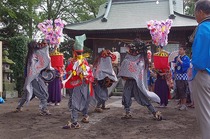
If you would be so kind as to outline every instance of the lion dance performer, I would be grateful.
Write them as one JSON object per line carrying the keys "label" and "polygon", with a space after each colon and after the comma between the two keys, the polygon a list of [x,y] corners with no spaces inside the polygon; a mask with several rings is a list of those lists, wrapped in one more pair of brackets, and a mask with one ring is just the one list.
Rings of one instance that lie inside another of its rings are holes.
{"label": "lion dance performer", "polygon": [[127,54],[122,62],[118,76],[123,77],[121,78],[125,80],[125,83],[123,91],[122,103],[126,112],[125,116],[121,118],[129,119],[132,118],[131,112],[130,109],[132,102],[132,96],[134,97],[137,102],[138,103],[143,106],[146,106],[149,110],[154,116],[157,120],[162,120],[162,116],[160,112],[155,110],[154,106],[151,104],[150,99],[156,102],[160,103],[160,98],[153,92],[148,91],[147,88],[147,68],[148,64],[147,51],[147,47],[144,42],[138,39],[135,39],[132,43],[128,45],[128,49],[129,49]]}
{"label": "lion dance performer", "polygon": [[99,55],[95,62],[93,66],[95,70],[94,72],[95,84],[94,88],[95,96],[95,97],[97,101],[97,106],[95,110],[95,111],[100,113],[104,111],[102,110],[106,110],[110,108],[105,107],[105,103],[108,99],[108,90],[107,88],[112,86],[113,83],[117,81],[117,78],[115,73],[113,69],[112,62],[113,61],[117,58],[116,57],[110,50],[103,50]]}
{"label": "lion dance performer", "polygon": [[40,102],[40,110],[41,108],[40,114],[43,115],[49,115],[51,114],[48,109],[47,107],[48,91],[47,87],[48,88],[47,84],[43,78],[42,77],[42,71],[49,70],[53,70],[52,66],[51,68],[51,63],[49,53],[49,45],[44,40],[42,43],[38,43],[34,41],[31,41],[28,45],[28,53],[26,59],[26,75],[24,87],[24,94],[20,100],[18,105],[16,109],[16,112],[20,112],[22,110],[22,106],[23,106],[25,102],[29,102],[33,95],[39,98]]}
{"label": "lion dance performer", "polygon": [[94,80],[92,71],[88,64],[88,63],[85,58],[88,55],[83,54],[84,41],[86,40],[86,37],[84,33],[83,35],[75,37],[75,42],[73,48],[73,59],[70,63],[66,69],[66,72],[69,74],[67,78],[67,83],[66,81],[65,86],[67,86],[67,88],[73,88],[72,93],[70,93],[69,105],[71,112],[71,122],[67,122],[69,123],[63,127],[63,129],[67,129],[72,128],[76,129],[80,128],[80,125],[78,121],[78,111],[83,113],[83,117],[82,121],[83,123],[87,123],[89,122],[88,109],[91,97],[91,96],[95,95],[93,93],[92,83]]}

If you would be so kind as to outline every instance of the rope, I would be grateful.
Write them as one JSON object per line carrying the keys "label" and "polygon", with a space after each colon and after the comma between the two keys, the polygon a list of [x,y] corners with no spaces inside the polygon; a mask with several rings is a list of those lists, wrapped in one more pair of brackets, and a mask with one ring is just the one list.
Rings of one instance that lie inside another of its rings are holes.
{"label": "rope", "polygon": [[[116,41],[120,41],[126,43],[130,43],[134,40],[132,39],[126,39],[112,38],[94,38],[90,37],[89,39],[89,37],[86,39],[95,40],[105,40]],[[144,40],[144,42],[152,42],[152,40]]]}

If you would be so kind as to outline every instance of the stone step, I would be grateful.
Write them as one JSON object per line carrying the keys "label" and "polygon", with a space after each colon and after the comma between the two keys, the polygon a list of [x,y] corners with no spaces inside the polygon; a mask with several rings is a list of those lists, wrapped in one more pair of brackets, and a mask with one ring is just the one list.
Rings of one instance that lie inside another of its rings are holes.
{"label": "stone step", "polygon": [[116,88],[112,91],[115,92],[122,92],[123,90],[123,88]]}
{"label": "stone step", "polygon": [[112,91],[111,96],[122,96],[122,91],[120,92],[113,92]]}

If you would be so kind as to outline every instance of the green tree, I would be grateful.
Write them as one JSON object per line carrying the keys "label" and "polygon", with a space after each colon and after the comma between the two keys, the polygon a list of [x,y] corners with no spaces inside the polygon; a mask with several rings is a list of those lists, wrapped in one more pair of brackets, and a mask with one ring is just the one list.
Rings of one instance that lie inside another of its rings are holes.
{"label": "green tree", "polygon": [[[42,5],[40,5],[40,9],[42,9],[41,16],[45,19],[53,19],[60,18],[68,22],[68,23],[72,23],[79,22],[87,20],[94,18],[96,18],[99,8],[100,5],[106,2],[106,0],[44,0],[43,2],[42,0]],[[74,41],[72,39],[68,38],[67,40],[60,45],[60,51],[64,53],[64,56],[66,60],[70,57],[72,57],[71,49],[73,45]],[[84,48],[84,52],[92,53],[92,50],[86,47]]]}
{"label": "green tree", "polygon": [[197,0],[184,0],[184,6],[185,14],[187,15],[194,16],[195,4],[195,2],[199,1]]}
{"label": "green tree", "polygon": [[[73,23],[95,18],[97,14],[99,6],[107,0],[3,0],[5,1],[0,0],[0,22],[6,23],[7,27],[0,30],[0,36],[8,40],[9,44],[9,51],[10,55],[9,58],[13,60],[16,64],[11,66],[11,68],[14,72],[14,78],[16,82],[17,92],[21,93],[23,87],[24,81],[24,74],[23,76],[24,70],[25,58],[27,50],[27,44],[29,40],[33,36],[32,34],[37,30],[36,25],[46,19],[53,19],[60,18],[64,20],[69,23]],[[61,52],[64,52],[66,59],[71,56],[71,48],[68,41],[65,42],[60,45]],[[93,51],[85,47],[85,52],[91,52]]]}
{"label": "green tree", "polygon": [[3,37],[12,37],[21,34],[27,35],[31,39],[38,23],[41,22],[46,19],[53,19],[60,18],[64,20],[69,23],[73,23],[95,18],[97,14],[99,6],[103,3],[107,1],[105,0],[6,0],[4,1],[0,1],[0,7],[1,5],[0,12],[0,22],[5,22],[3,23],[8,24],[8,27],[0,31],[0,36]]}
{"label": "green tree", "polygon": [[92,18],[95,18],[98,12],[99,6],[107,1],[105,0],[42,0],[41,5],[38,7],[43,11],[39,13],[41,14],[42,19],[53,19],[60,18],[70,23],[78,22],[88,20]]}
{"label": "green tree", "polygon": [[11,69],[13,70],[13,77],[15,80],[16,86],[16,90],[17,90],[19,95],[23,94],[22,93],[24,82],[24,77],[25,59],[27,51],[27,44],[29,41],[29,39],[27,37],[23,36],[19,36],[17,37],[13,37],[8,40],[9,44],[9,58],[16,64],[11,65]]}
{"label": "green tree", "polygon": [[77,17],[77,21],[83,21],[88,20],[93,18],[97,18],[95,17],[97,16],[100,5],[106,2],[108,0],[73,0],[72,2],[75,12],[75,17]]}
{"label": "green tree", "polygon": [[1,10],[0,11],[1,18],[0,20],[5,23],[8,24],[8,27],[2,30],[0,35],[3,37],[12,37],[20,34],[24,34],[28,36],[30,38],[32,38],[32,34],[34,29],[34,27],[40,20],[36,12],[36,8],[38,4],[39,4],[41,0],[14,0],[9,0],[5,1],[0,1]]}

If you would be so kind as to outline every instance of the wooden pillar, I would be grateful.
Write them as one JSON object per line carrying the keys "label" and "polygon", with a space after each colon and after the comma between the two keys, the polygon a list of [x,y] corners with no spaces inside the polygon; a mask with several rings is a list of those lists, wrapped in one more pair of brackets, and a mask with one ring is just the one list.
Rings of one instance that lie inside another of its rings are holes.
{"label": "wooden pillar", "polygon": [[3,72],[2,69],[3,71],[2,67],[3,69],[2,64],[2,43],[0,40],[0,97],[2,97],[3,91],[3,79],[2,81],[3,76]]}

